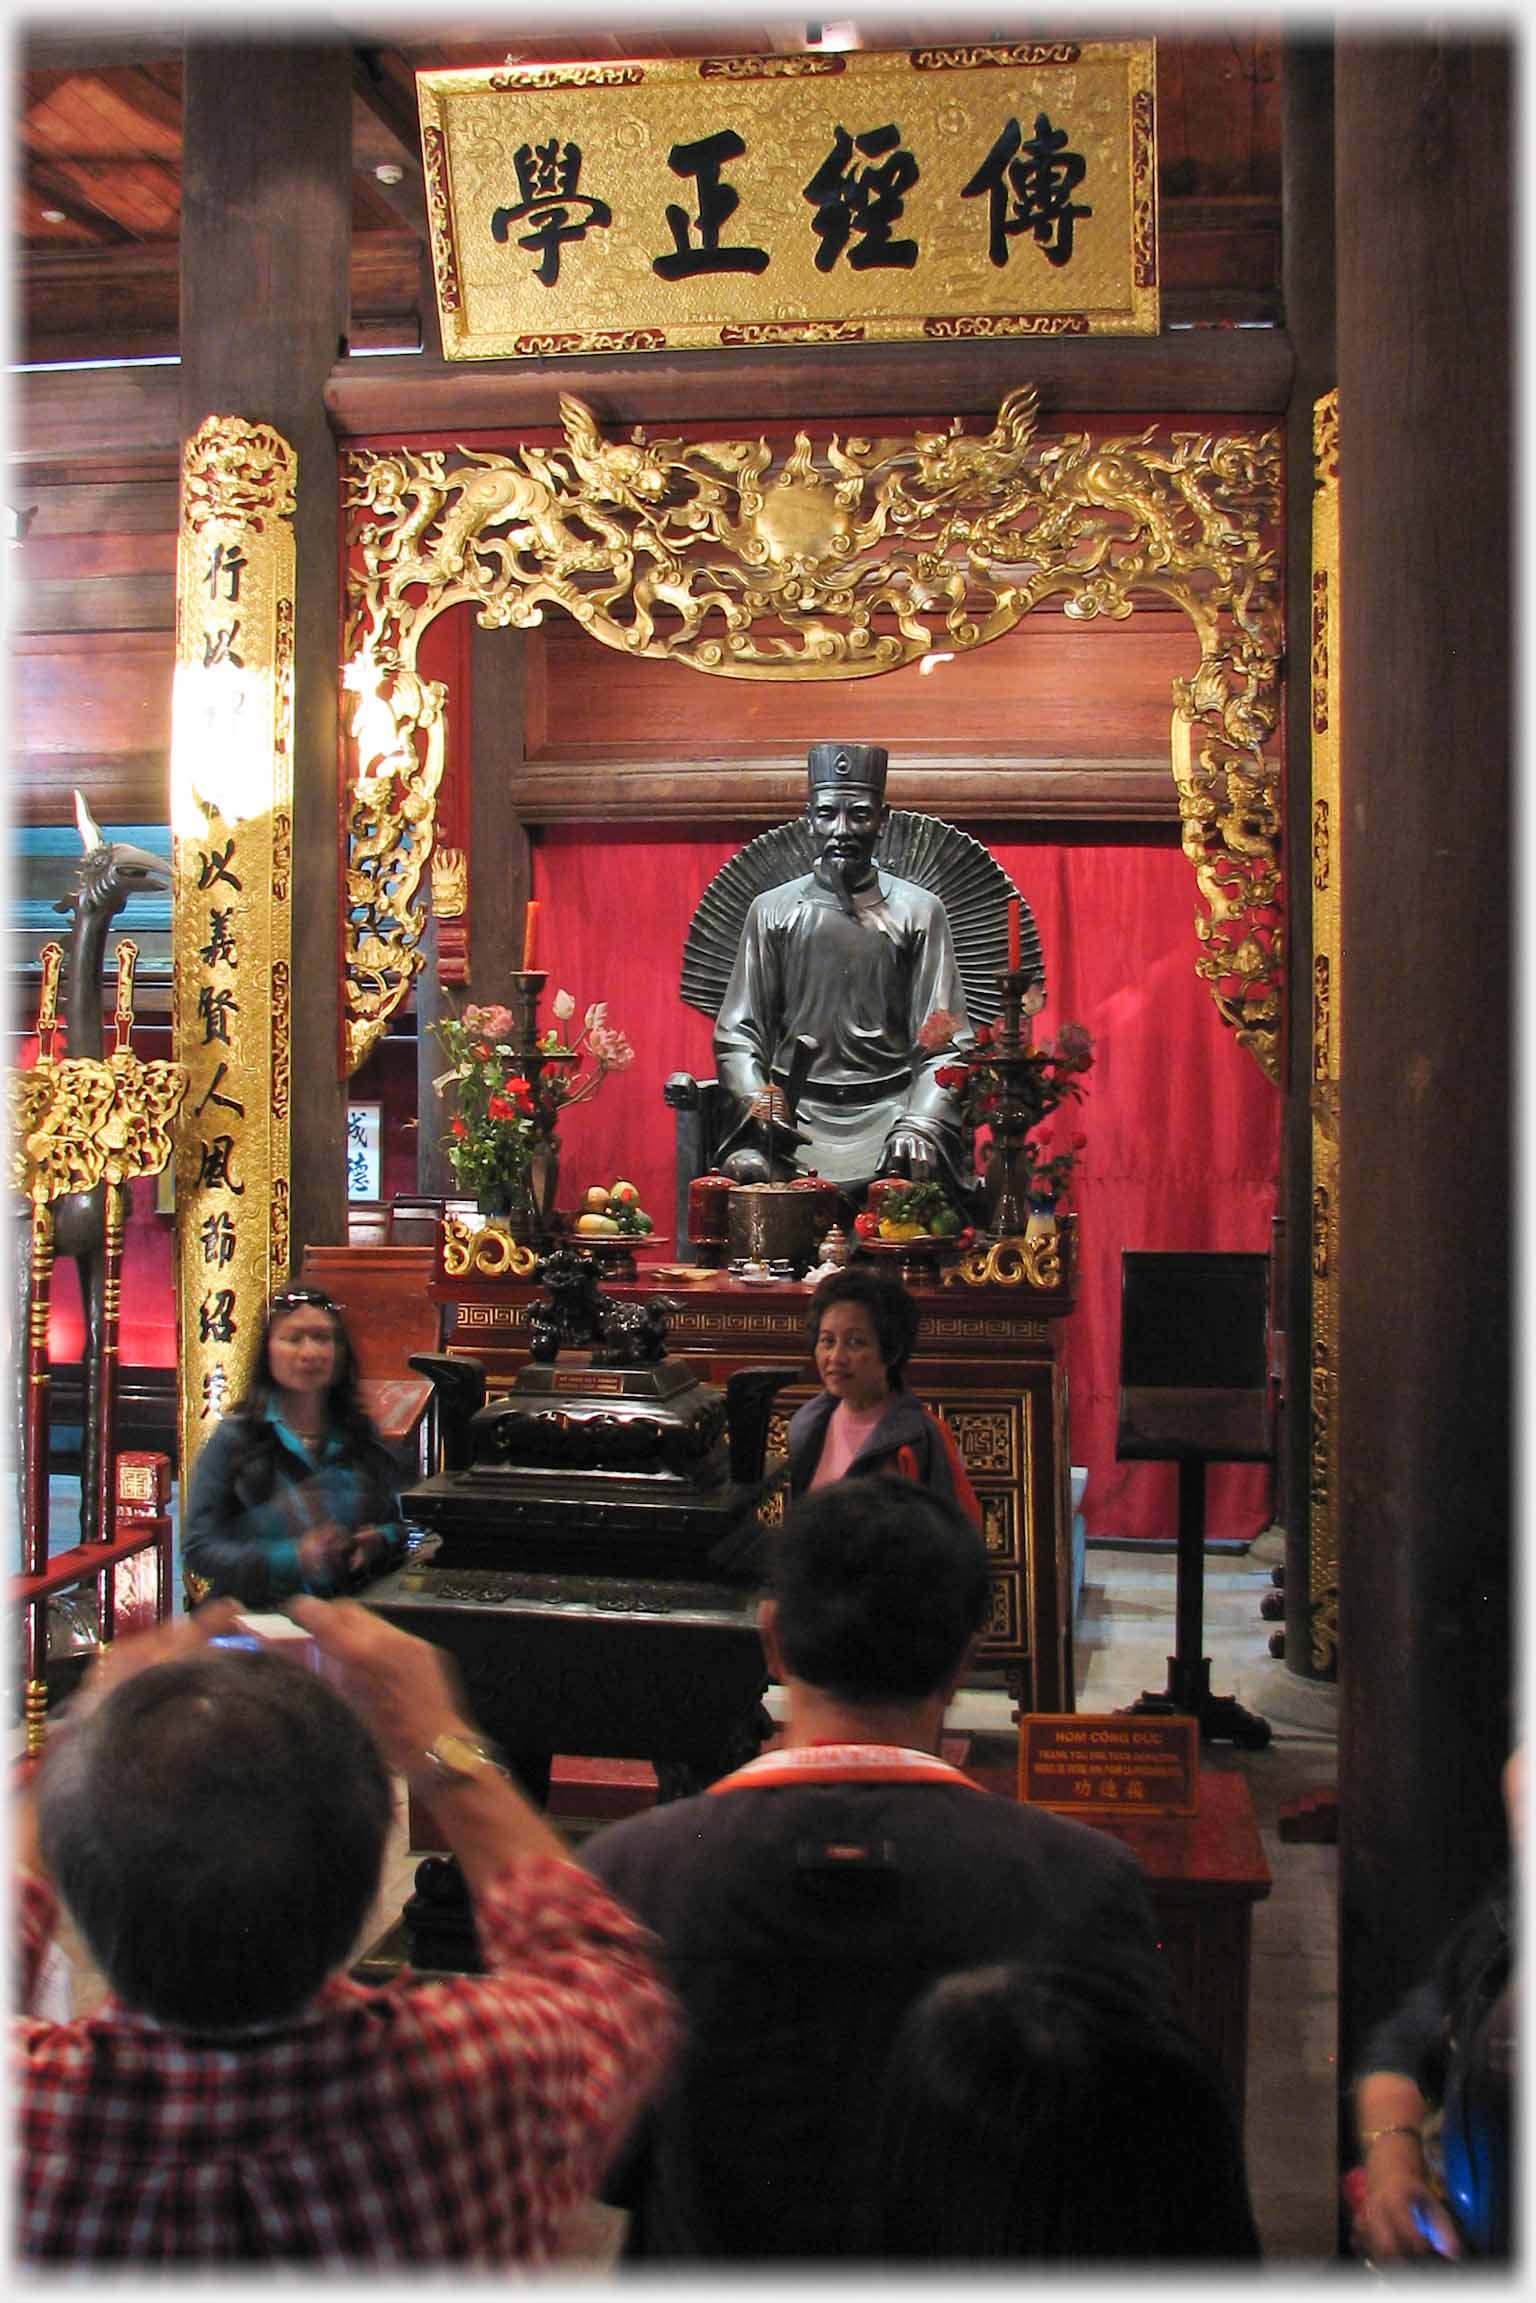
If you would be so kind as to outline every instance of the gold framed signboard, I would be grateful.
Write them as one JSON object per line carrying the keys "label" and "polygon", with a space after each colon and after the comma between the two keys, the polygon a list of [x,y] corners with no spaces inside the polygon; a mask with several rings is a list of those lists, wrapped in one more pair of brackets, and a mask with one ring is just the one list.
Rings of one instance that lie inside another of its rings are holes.
{"label": "gold framed signboard", "polygon": [[416,78],[442,345],[448,359],[524,358],[728,347],[1158,331],[1154,41],[1025,42],[854,52],[423,71]]}

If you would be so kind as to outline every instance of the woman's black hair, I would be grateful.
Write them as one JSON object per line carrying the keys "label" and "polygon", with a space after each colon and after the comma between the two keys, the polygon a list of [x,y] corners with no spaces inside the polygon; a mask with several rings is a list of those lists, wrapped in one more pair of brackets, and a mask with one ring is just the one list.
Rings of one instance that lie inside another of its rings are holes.
{"label": "woman's black hair", "polygon": [[249,1415],[264,1415],[276,1387],[271,1365],[270,1341],[274,1323],[291,1313],[308,1307],[323,1310],[330,1315],[341,1347],[337,1367],[324,1398],[328,1427],[359,1441],[375,1436],[358,1392],[356,1355],[339,1306],[325,1290],[293,1286],[280,1291],[270,1299],[255,1355],[252,1377],[234,1412]]}
{"label": "woman's black hair", "polygon": [[922,1323],[918,1307],[899,1279],[857,1259],[821,1280],[813,1292],[808,1309],[807,1334],[813,1358],[824,1312],[832,1305],[843,1301],[861,1307],[869,1314],[889,1383],[893,1389],[903,1388],[904,1372]]}
{"label": "woman's black hair", "polygon": [[1062,2263],[1256,2259],[1260,2253],[1237,2124],[1225,2078],[1208,2053],[1176,2019],[1138,1998],[1121,1980],[1084,1967],[1020,1963],[951,1974],[912,2005],[899,2030],[886,2071],[874,2140],[861,2252],[883,2260],[1034,2259]]}

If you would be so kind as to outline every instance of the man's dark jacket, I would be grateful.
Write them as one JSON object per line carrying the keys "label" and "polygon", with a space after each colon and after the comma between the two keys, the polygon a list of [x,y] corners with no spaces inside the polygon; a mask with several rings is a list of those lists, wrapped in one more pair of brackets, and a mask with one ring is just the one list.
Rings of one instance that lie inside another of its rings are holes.
{"label": "man's dark jacket", "polygon": [[668,1974],[685,2007],[689,2036],[669,2091],[646,2118],[604,2192],[631,2215],[626,2254],[651,2260],[814,2259],[848,2253],[853,2206],[867,2179],[867,2150],[885,2057],[904,2009],[934,1979],[957,1968],[1039,1958],[1106,1966],[1161,2004],[1167,1989],[1143,1876],[1133,1856],[1106,1835],[961,1784],[842,1783],[734,1789],[672,1803],[605,1829],[586,1844],[582,1860],[661,1937]]}

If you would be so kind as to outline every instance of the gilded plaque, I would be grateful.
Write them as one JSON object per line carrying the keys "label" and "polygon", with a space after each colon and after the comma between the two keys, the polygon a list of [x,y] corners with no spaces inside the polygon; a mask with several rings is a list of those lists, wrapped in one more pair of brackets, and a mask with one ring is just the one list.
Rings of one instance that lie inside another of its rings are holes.
{"label": "gilded plaque", "polygon": [[1158,331],[1154,41],[1030,41],[921,47],[895,51],[520,66],[418,73],[418,109],[443,348],[448,359],[519,358],[711,348]]}

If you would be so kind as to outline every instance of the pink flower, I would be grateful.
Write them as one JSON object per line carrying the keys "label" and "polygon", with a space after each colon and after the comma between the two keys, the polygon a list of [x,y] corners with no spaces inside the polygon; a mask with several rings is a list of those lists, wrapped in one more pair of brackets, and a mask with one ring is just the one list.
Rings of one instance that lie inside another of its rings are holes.
{"label": "pink flower", "polygon": [[935,1008],[927,1017],[917,1032],[918,1045],[925,1051],[931,1053],[945,1047],[953,1036],[956,1019],[944,1008]]}
{"label": "pink flower", "polygon": [[1081,1024],[1069,1021],[1059,1028],[1053,1044],[1052,1055],[1059,1066],[1070,1071],[1085,1070],[1091,1066],[1093,1060],[1091,1036]]}
{"label": "pink flower", "polygon": [[600,1024],[588,1027],[588,1043],[593,1055],[601,1066],[611,1070],[626,1068],[634,1059],[634,1050],[623,1031]]}
{"label": "pink flower", "polygon": [[493,1004],[480,1009],[478,1029],[489,1039],[494,1041],[507,1039],[512,1032],[513,1022],[511,1011],[505,1005]]}
{"label": "pink flower", "polygon": [[561,989],[556,994],[552,1002],[552,1013],[559,1021],[565,1021],[575,1012],[575,999],[567,990]]}
{"label": "pink flower", "polygon": [[595,1032],[599,1032],[606,1026],[607,1016],[607,1002],[600,1001],[589,1006],[584,1016],[584,1029],[589,1036]]}

